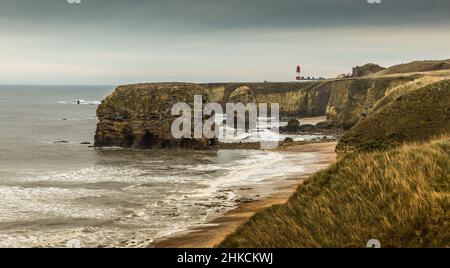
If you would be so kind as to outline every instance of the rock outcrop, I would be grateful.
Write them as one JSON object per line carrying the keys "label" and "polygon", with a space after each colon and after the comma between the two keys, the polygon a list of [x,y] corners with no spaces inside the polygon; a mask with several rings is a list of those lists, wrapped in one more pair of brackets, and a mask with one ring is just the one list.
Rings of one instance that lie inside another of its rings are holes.
{"label": "rock outcrop", "polygon": [[280,132],[285,133],[295,133],[299,131],[300,129],[300,122],[296,119],[290,119],[288,122],[287,126],[283,127],[280,128]]}
{"label": "rock outcrop", "polygon": [[354,67],[352,73],[352,77],[362,77],[377,73],[378,72],[385,70],[385,68],[375,64],[371,63],[360,66],[358,66]]}
{"label": "rock outcrop", "polygon": [[214,145],[216,140],[198,139],[174,140],[171,134],[171,125],[176,118],[170,115],[172,105],[181,101],[193,105],[194,95],[203,95],[203,102],[216,102],[221,104],[225,107],[226,103],[248,102],[263,103],[278,103],[280,107],[280,117],[286,119],[319,116],[326,115],[327,121],[322,125],[317,125],[315,129],[350,129],[373,113],[393,101],[406,92],[410,92],[443,79],[450,79],[450,71],[442,71],[381,76],[377,75],[360,78],[337,79],[299,83],[294,82],[280,83],[225,83],[203,84],[171,83],[140,84],[124,86],[119,86],[113,94],[105,99],[98,109],[97,114],[100,121],[97,128],[95,146],[114,146],[138,148],[171,147],[204,148]]}
{"label": "rock outcrop", "polygon": [[179,102],[185,102],[193,109],[194,95],[202,95],[204,103],[209,101],[207,93],[203,87],[195,84],[179,83],[162,83],[158,84],[140,84],[121,86],[117,87],[114,93],[106,98],[97,109],[98,122],[95,138],[95,147],[114,146],[129,148],[140,148],[144,149],[155,148],[178,147],[199,149],[203,149],[215,145],[215,140],[209,140],[205,138],[199,139],[174,139],[171,133],[171,126],[178,116],[171,116],[171,110],[173,105]]}

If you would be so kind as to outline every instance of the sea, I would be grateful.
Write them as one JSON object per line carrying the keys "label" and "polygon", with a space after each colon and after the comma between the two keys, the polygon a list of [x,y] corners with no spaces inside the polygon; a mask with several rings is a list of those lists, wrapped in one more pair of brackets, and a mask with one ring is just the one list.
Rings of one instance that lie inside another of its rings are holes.
{"label": "sea", "polygon": [[[294,165],[295,158],[309,159],[312,163],[316,156],[312,153],[300,153],[252,150],[217,150],[201,151],[179,150],[137,150],[118,148],[92,148],[97,121],[96,110],[101,101],[114,90],[115,86],[52,86],[2,85],[0,89],[0,247],[146,247],[153,241],[207,222],[238,206],[240,198],[249,198],[235,189],[263,186],[270,180],[274,180],[304,172],[309,166]],[[224,141],[229,142],[253,141],[251,135]],[[292,137],[296,140],[307,140],[321,138],[313,135]],[[282,140],[287,136],[268,133],[271,138]],[[258,197],[264,197],[265,192],[261,192]]]}

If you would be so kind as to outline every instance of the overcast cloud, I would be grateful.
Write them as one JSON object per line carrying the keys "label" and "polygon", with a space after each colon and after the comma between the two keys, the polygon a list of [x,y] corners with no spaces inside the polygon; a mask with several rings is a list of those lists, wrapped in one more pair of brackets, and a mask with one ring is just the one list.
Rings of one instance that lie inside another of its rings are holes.
{"label": "overcast cloud", "polygon": [[383,0],[381,4],[368,4],[366,0],[186,0],[82,0],[82,4],[68,4],[66,0],[0,0],[0,83],[114,84],[144,81],[233,81],[292,80],[292,71],[296,64],[302,64],[308,75],[332,76],[350,70],[351,66],[371,61],[385,65],[417,59],[432,59],[449,58],[450,38],[448,32],[450,24],[450,0]]}

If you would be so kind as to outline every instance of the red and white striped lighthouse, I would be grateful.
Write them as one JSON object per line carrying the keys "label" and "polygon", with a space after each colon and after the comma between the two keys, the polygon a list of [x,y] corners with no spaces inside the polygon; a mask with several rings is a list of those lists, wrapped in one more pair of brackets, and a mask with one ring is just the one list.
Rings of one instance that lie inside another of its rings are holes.
{"label": "red and white striped lighthouse", "polygon": [[294,80],[299,81],[300,81],[302,80],[301,75],[301,67],[298,65],[296,68],[296,79]]}

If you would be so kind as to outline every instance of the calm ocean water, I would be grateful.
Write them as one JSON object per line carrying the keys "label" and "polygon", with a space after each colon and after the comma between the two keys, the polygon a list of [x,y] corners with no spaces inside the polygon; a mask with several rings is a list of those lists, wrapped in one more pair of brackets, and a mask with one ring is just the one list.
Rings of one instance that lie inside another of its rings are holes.
{"label": "calm ocean water", "polygon": [[[114,86],[0,86],[0,247],[65,247],[70,240],[78,239],[83,247],[114,246],[122,247],[147,245],[151,240],[177,232],[206,221],[235,207],[238,195],[233,189],[244,186],[255,186],[264,184],[266,179],[302,172],[306,167],[293,165],[286,153],[241,150],[199,151],[144,151],[121,149],[95,149],[80,142],[92,142],[97,121],[95,113],[99,101],[113,91]],[[313,154],[304,154],[296,157],[315,159]],[[66,141],[69,143],[54,143],[59,141]],[[81,100],[79,106],[75,100]]]}

